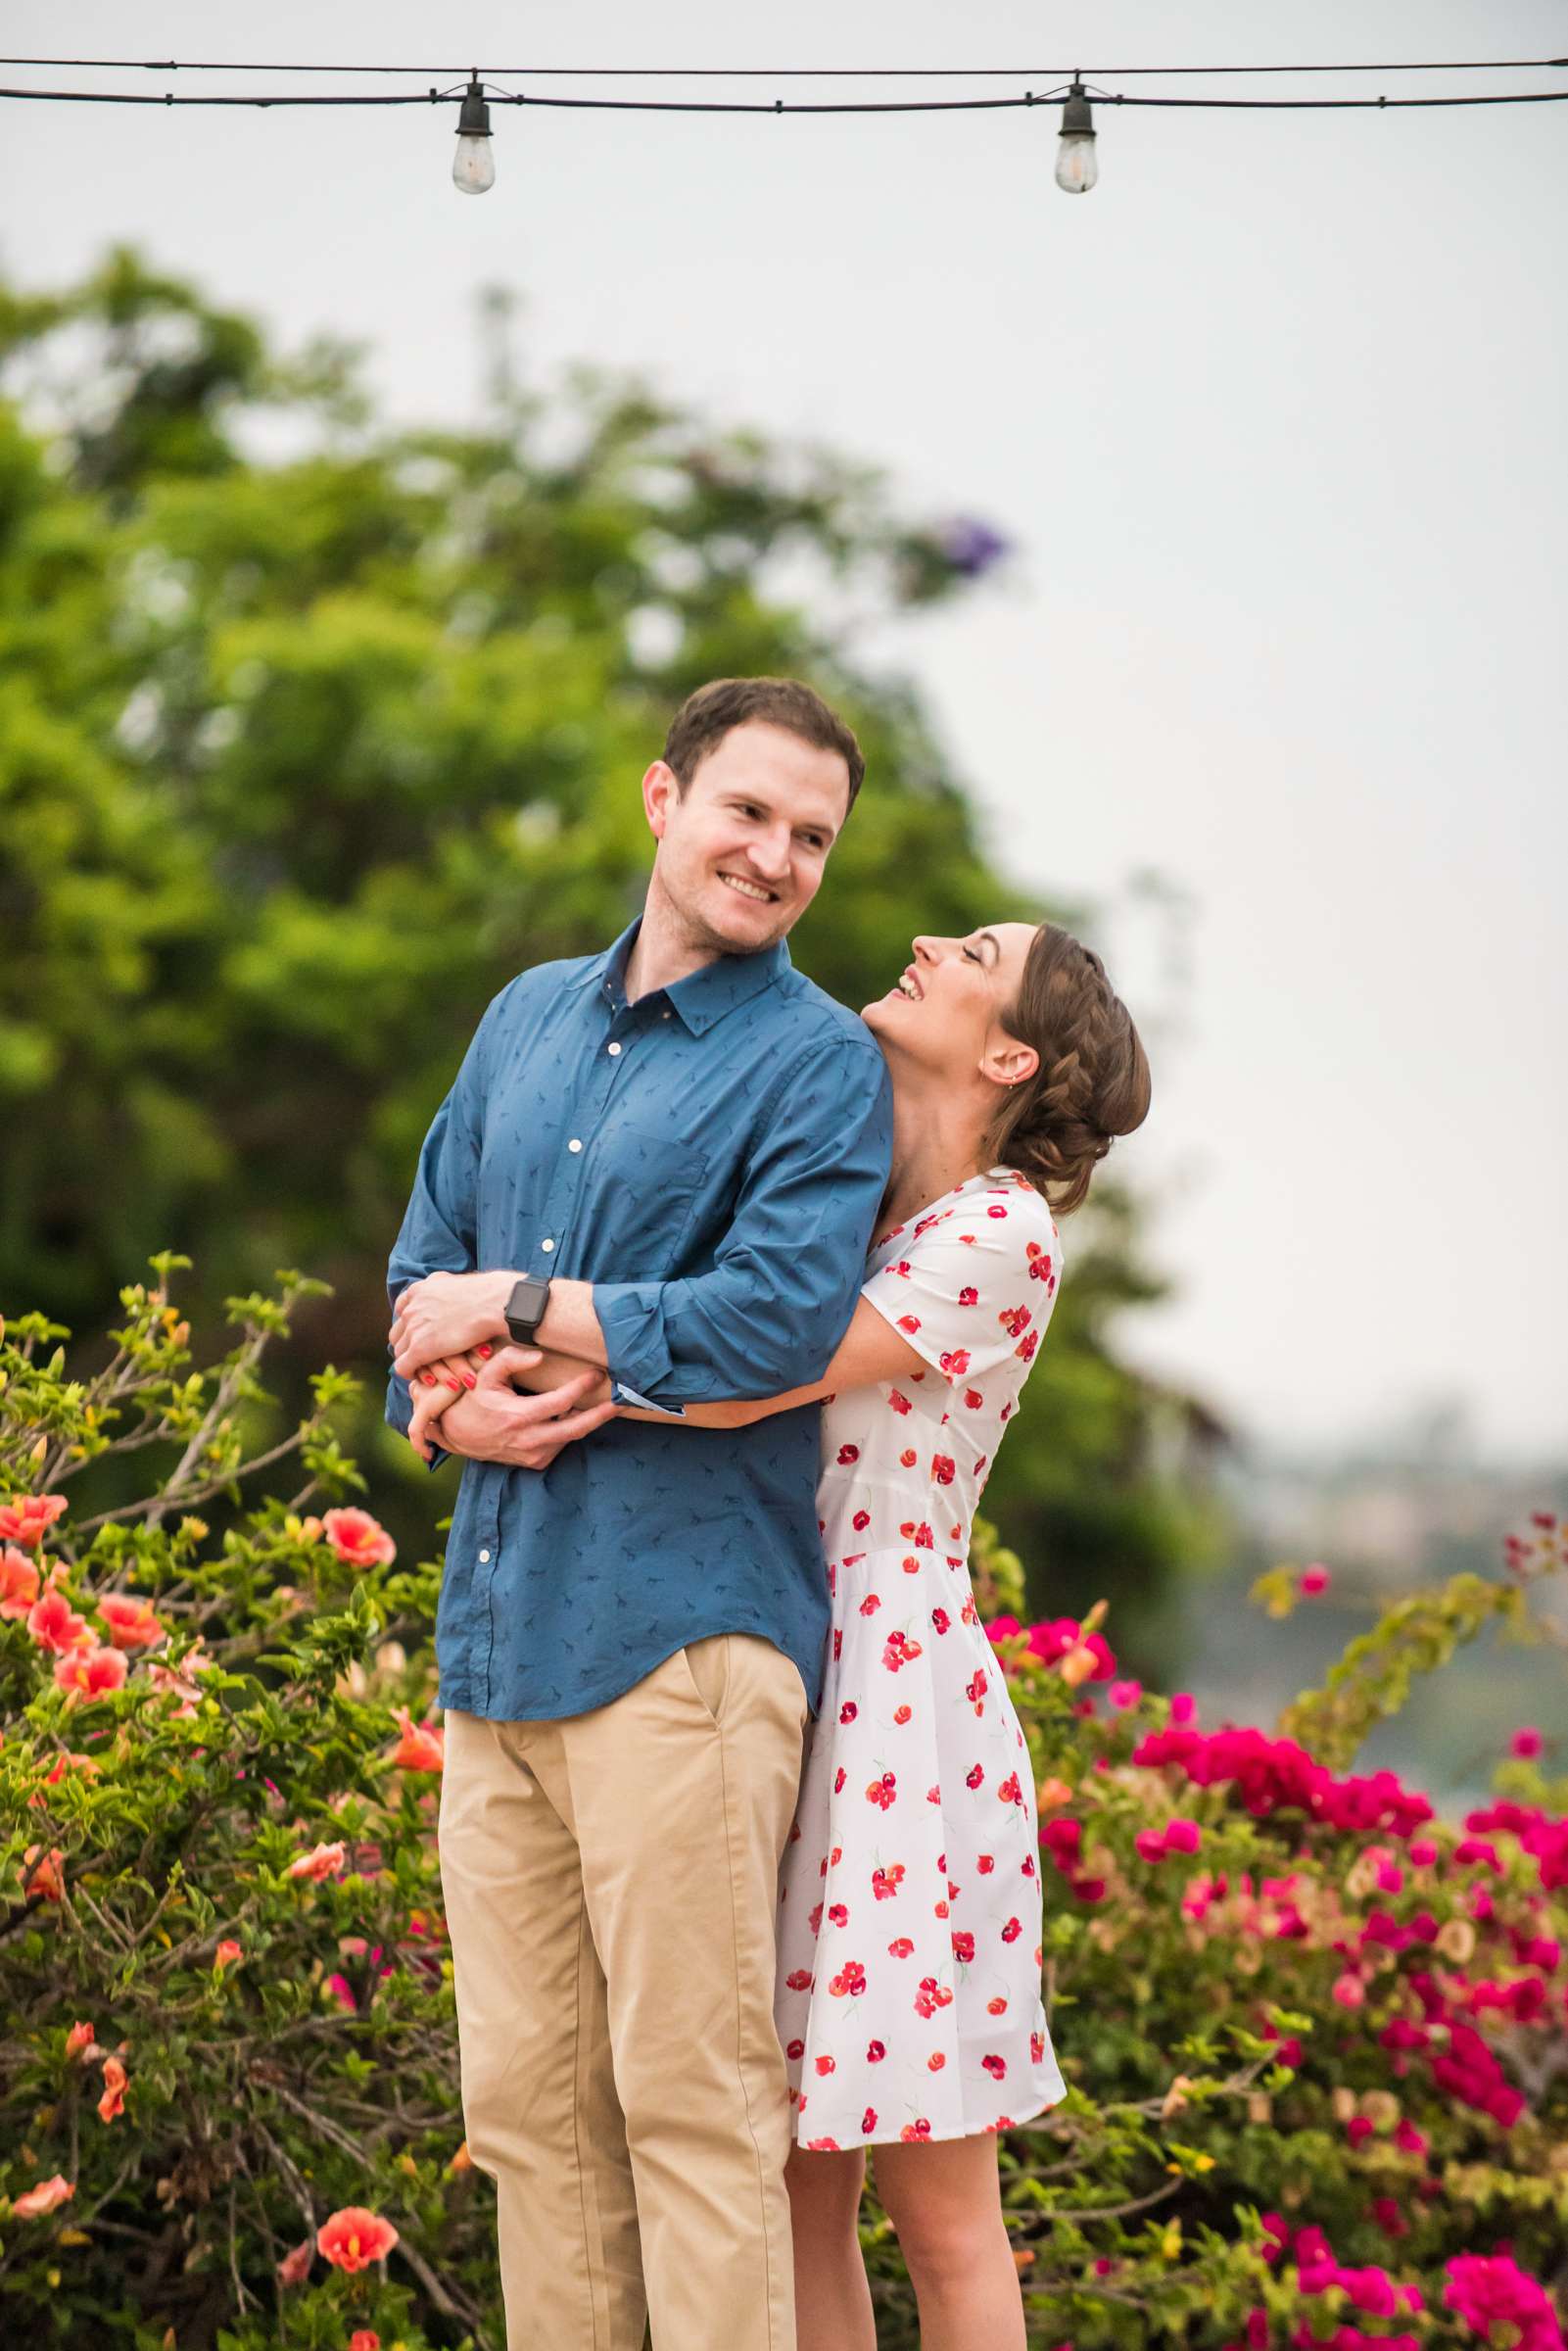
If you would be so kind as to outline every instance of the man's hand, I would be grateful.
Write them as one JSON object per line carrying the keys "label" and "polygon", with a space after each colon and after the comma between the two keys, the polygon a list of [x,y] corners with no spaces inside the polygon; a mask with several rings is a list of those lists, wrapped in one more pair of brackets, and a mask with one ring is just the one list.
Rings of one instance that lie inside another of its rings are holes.
{"label": "man's hand", "polygon": [[507,1271],[462,1274],[437,1271],[408,1286],[399,1298],[389,1338],[394,1352],[394,1368],[406,1379],[441,1359],[459,1357],[480,1343],[506,1337],[504,1310],[517,1276]]}
{"label": "man's hand", "polygon": [[[428,1436],[433,1433],[444,1447],[466,1458],[539,1470],[546,1467],[566,1445],[592,1433],[617,1415],[605,1374],[590,1367],[562,1384],[537,1396],[520,1394],[509,1384],[511,1375],[538,1361],[537,1351],[506,1346],[497,1352],[478,1369],[475,1387],[454,1397],[448,1388],[416,1389],[415,1415],[408,1440],[428,1460]],[[451,1398],[438,1416],[438,1399]]]}

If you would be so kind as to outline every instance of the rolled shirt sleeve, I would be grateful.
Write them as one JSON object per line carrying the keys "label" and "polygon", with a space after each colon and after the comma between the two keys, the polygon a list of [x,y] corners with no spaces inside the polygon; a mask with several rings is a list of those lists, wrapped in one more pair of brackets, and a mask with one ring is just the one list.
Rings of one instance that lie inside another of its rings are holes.
{"label": "rolled shirt sleeve", "polygon": [[593,1294],[613,1378],[661,1405],[774,1396],[820,1378],[853,1317],[870,1241],[888,1178],[892,1131],[891,1087],[885,1064],[873,1039],[841,1035],[814,1047],[786,1070],[763,1106],[754,1149],[731,1224],[709,1271],[664,1282],[594,1283]]}

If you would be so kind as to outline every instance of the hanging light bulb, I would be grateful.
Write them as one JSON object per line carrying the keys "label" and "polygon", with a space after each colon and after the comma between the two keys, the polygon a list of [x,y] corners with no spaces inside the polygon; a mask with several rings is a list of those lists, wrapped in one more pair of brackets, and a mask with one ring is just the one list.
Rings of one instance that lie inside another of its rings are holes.
{"label": "hanging light bulb", "polygon": [[1055,175],[1058,186],[1068,193],[1086,193],[1095,186],[1098,175],[1091,106],[1080,82],[1073,80],[1064,108]]}
{"label": "hanging light bulb", "polygon": [[461,192],[478,194],[488,191],[495,183],[495,168],[491,140],[490,115],[480,80],[476,75],[471,79],[462,101],[452,174],[454,184]]}

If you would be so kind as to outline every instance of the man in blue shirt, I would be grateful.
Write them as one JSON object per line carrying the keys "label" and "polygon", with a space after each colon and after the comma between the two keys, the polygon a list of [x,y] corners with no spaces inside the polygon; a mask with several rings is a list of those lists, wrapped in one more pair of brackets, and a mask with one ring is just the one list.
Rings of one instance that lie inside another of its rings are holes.
{"label": "man in blue shirt", "polygon": [[[793,971],[784,938],[812,899],[864,773],[854,735],[809,689],[791,680],[721,680],[689,698],[641,785],[656,852],[643,914],[605,954],[524,972],[492,1002],[427,1139],[389,1272],[396,1355],[387,1415],[406,1431],[414,1379],[462,1379],[439,1420],[441,1447],[465,1457],[438,1613],[437,1653],[447,1736],[439,1845],[457,1996],[464,2113],[472,2158],[496,2179],[509,2351],[641,2351],[645,2315],[663,2351],[794,2351],[791,2260],[784,2167],[790,2139],[784,2062],[773,2024],[775,1879],[794,1805],[806,1714],[818,1700],[830,1607],[816,1513],[818,1409],[783,1413],[726,1433],[679,1427],[682,1404],[778,1394],[819,1379],[851,1319],[891,1155],[890,1088],[879,1046],[860,1022]],[[677,1416],[661,1427],[571,1408],[596,1373],[546,1398],[514,1392],[499,1365],[453,1374],[449,1359],[507,1333],[609,1369],[616,1396]]]}

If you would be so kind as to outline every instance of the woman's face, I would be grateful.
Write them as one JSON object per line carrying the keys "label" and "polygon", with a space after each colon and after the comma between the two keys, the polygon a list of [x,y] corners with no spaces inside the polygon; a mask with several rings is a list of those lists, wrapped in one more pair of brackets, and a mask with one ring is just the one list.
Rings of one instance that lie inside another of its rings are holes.
{"label": "woman's face", "polygon": [[1027,923],[1002,922],[961,937],[918,936],[913,940],[913,960],[887,992],[864,1008],[862,1017],[890,1057],[903,1057],[958,1082],[982,1075],[1002,1083],[1032,1073],[1038,1058],[1001,1029],[1001,1012],[1016,1001],[1035,929]]}

